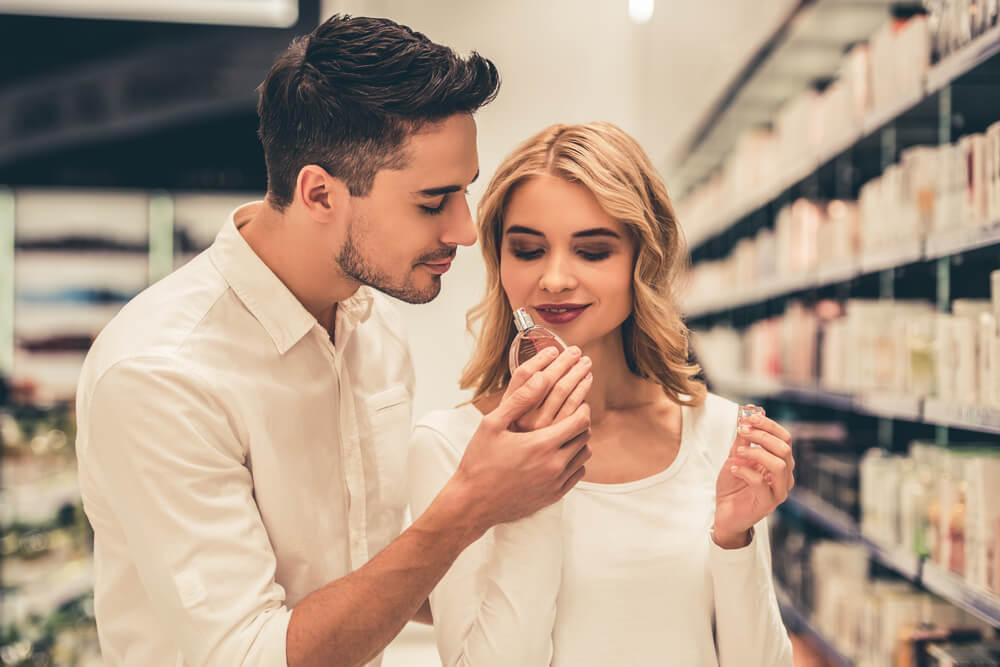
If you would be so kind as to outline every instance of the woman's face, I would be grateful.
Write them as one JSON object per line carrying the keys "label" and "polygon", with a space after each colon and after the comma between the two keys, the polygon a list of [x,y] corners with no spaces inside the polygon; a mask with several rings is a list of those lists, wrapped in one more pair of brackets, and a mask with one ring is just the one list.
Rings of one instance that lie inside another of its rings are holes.
{"label": "woman's face", "polygon": [[507,202],[500,256],[500,272],[502,286],[513,308],[526,307],[536,322],[553,330],[569,344],[583,347],[601,339],[618,328],[631,312],[635,245],[625,226],[604,211],[593,194],[584,186],[549,174],[524,180],[514,191]]}

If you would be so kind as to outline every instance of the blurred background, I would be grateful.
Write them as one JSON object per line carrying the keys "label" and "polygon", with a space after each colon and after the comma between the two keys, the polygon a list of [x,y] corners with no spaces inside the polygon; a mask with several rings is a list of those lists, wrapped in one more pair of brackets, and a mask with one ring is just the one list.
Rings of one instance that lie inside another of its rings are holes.
{"label": "blurred background", "polygon": [[[131,0],[0,0],[0,519],[0,665],[101,665],[92,610],[91,533],[81,510],[75,474],[73,400],[79,367],[95,335],[127,300],[207,247],[233,207],[264,194],[266,173],[256,131],[255,87],[289,41],[335,12],[392,17],[463,53],[475,49],[497,62],[504,80],[500,97],[478,115],[481,170],[487,176],[518,142],[552,122],[613,121],[638,138],[666,179],[693,256],[683,303],[710,389],[733,399],[756,402],[790,427],[796,440],[799,485],[772,522],[775,578],[799,666],[998,666],[1000,615],[1000,55],[1000,0],[767,0],[507,0]],[[457,379],[471,346],[464,315],[485,290],[479,250],[461,250],[438,300],[422,307],[400,305],[409,327],[418,379],[415,414],[460,403]],[[412,626],[387,650],[387,667],[438,665],[430,630]],[[489,180],[472,186],[472,204]]]}

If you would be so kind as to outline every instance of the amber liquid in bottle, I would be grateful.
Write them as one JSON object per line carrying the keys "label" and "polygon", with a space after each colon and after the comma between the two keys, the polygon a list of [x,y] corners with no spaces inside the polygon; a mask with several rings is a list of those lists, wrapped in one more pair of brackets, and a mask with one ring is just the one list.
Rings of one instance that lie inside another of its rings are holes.
{"label": "amber liquid in bottle", "polygon": [[553,347],[560,352],[566,348],[565,343],[553,332],[542,326],[536,325],[526,310],[522,308],[515,311],[514,316],[515,322],[518,332],[510,347],[509,358],[510,369],[512,373],[517,367],[533,357],[546,348]]}

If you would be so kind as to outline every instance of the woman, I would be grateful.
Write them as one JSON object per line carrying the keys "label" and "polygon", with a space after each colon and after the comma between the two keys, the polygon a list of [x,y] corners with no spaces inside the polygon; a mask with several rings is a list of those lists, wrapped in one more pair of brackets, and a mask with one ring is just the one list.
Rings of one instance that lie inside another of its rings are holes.
{"label": "woman", "polygon": [[592,410],[591,456],[583,480],[558,503],[518,522],[497,526],[463,553],[430,597],[438,644],[444,665],[540,667],[546,665],[589,667],[672,665],[682,666],[773,667],[791,664],[791,648],[773,592],[766,516],[785,499],[793,482],[790,437],[783,427],[761,415],[736,429],[738,405],[707,393],[688,360],[688,336],[674,301],[673,288],[686,253],[669,197],[646,155],[632,138],[610,123],[550,127],[521,145],[500,167],[479,205],[480,238],[487,269],[487,296],[470,315],[470,324],[481,322],[481,336],[460,384],[475,391],[472,404],[427,415],[415,429],[411,454],[411,503],[415,516],[424,510],[454,470],[479,422],[522,377],[508,371],[507,351],[515,332],[510,312],[520,306],[586,356],[571,373],[588,373],[562,407],[535,411],[526,427],[537,427],[573,410],[585,398]]}

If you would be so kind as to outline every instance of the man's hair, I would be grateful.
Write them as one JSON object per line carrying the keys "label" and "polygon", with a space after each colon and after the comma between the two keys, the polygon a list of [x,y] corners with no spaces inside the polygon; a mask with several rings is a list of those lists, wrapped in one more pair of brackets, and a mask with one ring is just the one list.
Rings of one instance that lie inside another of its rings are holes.
{"label": "man's hair", "polygon": [[259,136],[263,145],[268,177],[268,194],[271,204],[281,211],[291,203],[299,171],[306,165],[315,164],[346,183],[352,196],[367,196],[379,169],[398,169],[406,166],[405,144],[409,136],[426,125],[459,113],[472,113],[495,98],[501,81],[495,64],[475,52],[463,59],[449,48],[433,42],[424,35],[387,19],[335,15],[304,37],[297,38],[277,60],[258,89]]}

